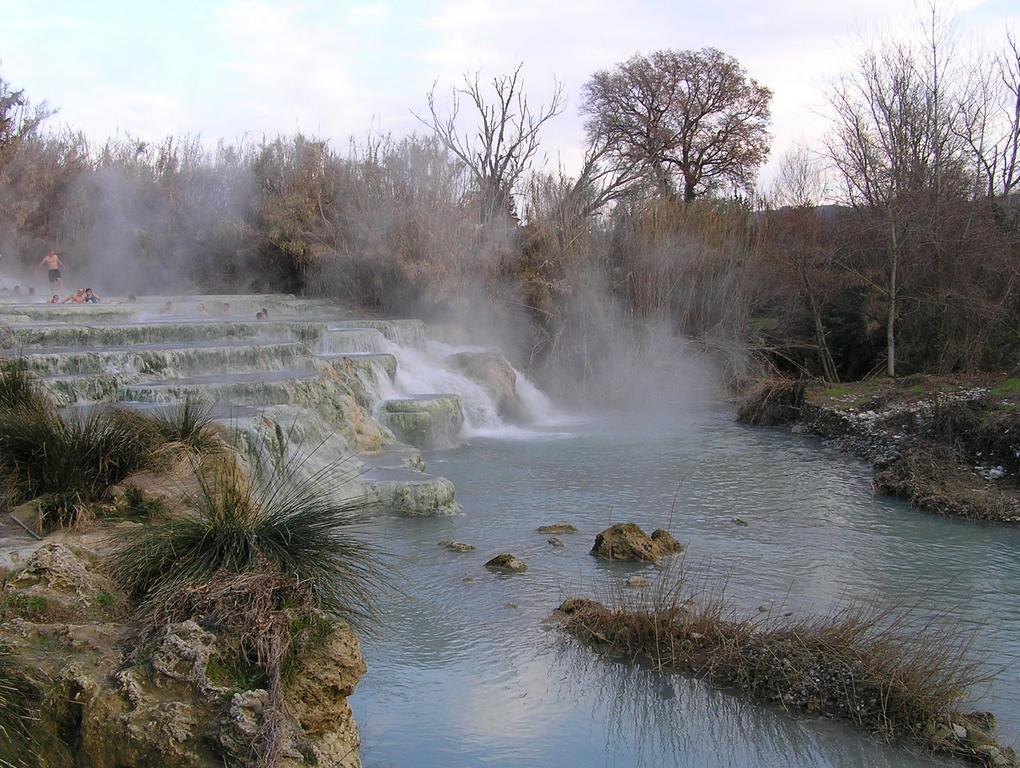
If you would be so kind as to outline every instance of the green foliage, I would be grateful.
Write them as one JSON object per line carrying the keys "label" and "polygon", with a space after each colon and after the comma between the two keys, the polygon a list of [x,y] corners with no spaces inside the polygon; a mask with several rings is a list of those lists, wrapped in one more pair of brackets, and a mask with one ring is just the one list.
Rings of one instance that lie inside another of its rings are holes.
{"label": "green foliage", "polygon": [[[192,399],[153,417],[132,410],[95,408],[63,418],[30,373],[23,358],[0,360],[0,490],[12,504],[38,499],[39,525],[44,530],[66,526],[81,527],[93,518],[93,504],[105,500],[109,488],[142,469],[163,469],[171,458],[182,453],[214,452],[222,445],[211,424],[210,407]],[[146,518],[160,511],[151,501],[135,498],[127,500],[132,513]]]}
{"label": "green foliage", "polygon": [[128,485],[117,507],[117,515],[129,520],[144,521],[149,521],[164,517],[167,512],[167,507],[161,499],[147,494],[140,488]]}
{"label": "green foliage", "polygon": [[121,607],[124,603],[124,596],[118,593],[101,590],[96,593],[95,599],[98,606],[107,611],[112,611]]}
{"label": "green foliage", "polygon": [[209,659],[207,666],[207,673],[210,680],[216,685],[240,691],[252,690],[266,687],[266,678],[265,671],[242,656],[234,654],[227,655],[221,654],[214,654]]}
{"label": "green foliage", "polygon": [[994,386],[991,391],[994,396],[1007,396],[1016,394],[1020,394],[1020,378],[1009,378]]}
{"label": "green foliage", "polygon": [[26,595],[16,590],[6,589],[0,596],[0,619],[21,618],[32,621],[44,619],[49,616],[51,607],[49,601],[42,595]]}
{"label": "green foliage", "polygon": [[368,506],[362,498],[340,498],[336,493],[343,483],[334,464],[309,477],[300,477],[301,463],[293,461],[256,469],[250,479],[234,464],[214,474],[201,477],[201,492],[190,515],[158,523],[130,536],[113,556],[110,569],[127,591],[155,611],[183,589],[205,585],[221,574],[275,574],[310,591],[315,607],[358,626],[374,615],[373,595],[382,583],[379,549],[362,538],[360,520]]}

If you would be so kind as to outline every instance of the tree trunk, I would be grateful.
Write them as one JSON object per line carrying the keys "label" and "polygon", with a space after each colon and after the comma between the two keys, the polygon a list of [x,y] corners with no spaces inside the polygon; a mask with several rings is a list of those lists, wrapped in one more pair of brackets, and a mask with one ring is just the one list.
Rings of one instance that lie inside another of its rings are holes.
{"label": "tree trunk", "polygon": [[891,249],[889,291],[889,302],[886,335],[887,333],[887,375],[893,379],[896,375],[896,352],[895,323],[897,304],[897,285],[898,249],[895,222],[891,220],[890,224],[891,236]]}
{"label": "tree trunk", "polygon": [[684,185],[684,202],[690,202],[694,200],[696,196],[696,183],[685,178]]}

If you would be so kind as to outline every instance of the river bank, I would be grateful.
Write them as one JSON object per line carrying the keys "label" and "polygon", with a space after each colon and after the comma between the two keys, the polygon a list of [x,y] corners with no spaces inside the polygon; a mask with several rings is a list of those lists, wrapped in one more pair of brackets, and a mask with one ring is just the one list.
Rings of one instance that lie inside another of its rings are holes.
{"label": "river bank", "polygon": [[836,385],[775,380],[763,382],[746,397],[740,408],[738,419],[752,425],[788,428],[792,433],[819,437],[873,465],[875,490],[904,499],[920,509],[949,516],[1008,523],[1020,522],[1020,378],[986,376],[912,376],[894,380],[880,379]]}

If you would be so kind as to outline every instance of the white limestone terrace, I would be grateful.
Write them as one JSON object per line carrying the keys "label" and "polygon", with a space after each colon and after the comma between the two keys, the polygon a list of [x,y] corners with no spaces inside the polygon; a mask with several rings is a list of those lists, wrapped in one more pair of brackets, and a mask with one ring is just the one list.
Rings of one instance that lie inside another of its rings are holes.
{"label": "white limestone terrace", "polygon": [[[509,428],[510,417],[521,424],[550,409],[549,402],[496,352],[451,347],[429,339],[422,321],[359,317],[350,310],[327,301],[282,295],[145,296],[90,305],[47,304],[42,297],[0,295],[0,355],[21,355],[65,409],[75,410],[109,402],[137,408],[160,408],[194,397],[212,404],[217,418],[257,455],[273,449],[306,455],[307,472],[317,471],[349,456],[342,473],[353,476],[345,491],[365,494],[382,509],[409,515],[441,514],[457,510],[453,486],[448,480],[425,473],[418,448],[451,446],[470,434]],[[269,319],[255,319],[264,310]]]}

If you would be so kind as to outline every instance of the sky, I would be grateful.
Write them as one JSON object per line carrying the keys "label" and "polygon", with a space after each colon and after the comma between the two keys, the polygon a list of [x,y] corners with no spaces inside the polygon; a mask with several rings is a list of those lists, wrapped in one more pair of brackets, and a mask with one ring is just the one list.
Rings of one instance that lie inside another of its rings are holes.
{"label": "sky", "polygon": [[[914,0],[721,0],[510,0],[423,0],[419,2],[211,1],[0,0],[0,77],[60,111],[49,125],[76,129],[97,140],[114,135],[153,139],[170,134],[200,134],[204,141],[254,139],[298,131],[330,139],[340,146],[371,132],[400,136],[423,128],[412,113],[426,110],[425,95],[435,82],[444,96],[466,73],[479,71],[483,79],[510,72],[521,62],[527,91],[533,103],[548,99],[558,79],[568,96],[565,110],[544,132],[542,164],[574,170],[583,154],[584,128],[578,109],[580,90],[592,73],[653,49],[716,47],[740,60],[751,76],[773,89],[773,153],[762,175],[767,180],[782,152],[799,143],[817,147],[826,131],[825,88],[850,67],[866,40],[907,30],[922,10]],[[969,46],[1001,46],[1008,28],[1020,31],[1020,3],[1015,0],[957,0],[942,3]]]}

